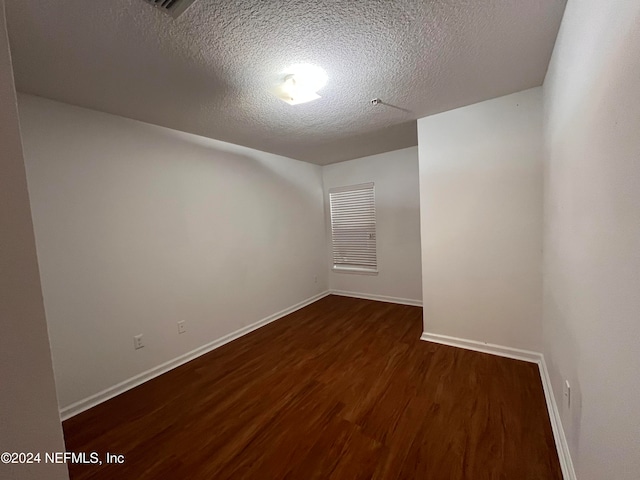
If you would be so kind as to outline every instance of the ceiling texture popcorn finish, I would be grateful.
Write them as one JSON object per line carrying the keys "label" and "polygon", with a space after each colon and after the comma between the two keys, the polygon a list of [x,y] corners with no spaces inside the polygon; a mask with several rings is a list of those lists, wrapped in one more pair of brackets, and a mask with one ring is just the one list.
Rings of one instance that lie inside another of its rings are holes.
{"label": "ceiling texture popcorn finish", "polygon": [[[415,119],[542,84],[565,5],[565,0],[332,0],[304,1],[278,0],[196,1],[176,20],[142,0],[7,0],[7,14],[17,87],[20,91],[319,164],[327,164],[418,144]],[[295,63],[308,63],[324,68],[329,78],[318,100],[292,107],[272,94],[273,87],[283,81],[282,72]],[[373,108],[369,100],[378,96],[383,103]]]}

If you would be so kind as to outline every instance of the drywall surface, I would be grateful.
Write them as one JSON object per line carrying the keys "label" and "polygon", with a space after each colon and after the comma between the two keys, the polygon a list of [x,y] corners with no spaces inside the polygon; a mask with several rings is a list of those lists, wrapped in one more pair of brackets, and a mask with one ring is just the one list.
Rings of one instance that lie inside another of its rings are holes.
{"label": "drywall surface", "polygon": [[542,260],[542,95],[540,87],[418,120],[424,323],[425,332],[537,351],[541,349]]}
{"label": "drywall surface", "polygon": [[[609,2],[570,0],[567,8],[544,86],[546,159],[545,164],[544,320],[543,325],[544,352],[577,476],[581,480],[635,480],[640,478],[640,94],[640,3],[636,0],[614,0]],[[571,407],[564,402],[562,384],[567,378],[571,386]]]}
{"label": "drywall surface", "polygon": [[0,335],[0,452],[29,452],[42,454],[43,463],[13,464],[0,463],[0,478],[10,480],[42,479],[68,479],[66,464],[44,464],[45,452],[65,451],[56,395],[49,342],[43,304],[24,164],[11,62],[4,15],[4,0],[0,0],[0,232],[0,327],[2,331]]}
{"label": "drywall surface", "polygon": [[[311,164],[31,96],[18,97],[37,246],[60,405],[64,407],[298,303],[327,289],[321,167]],[[133,337],[142,333],[145,346],[135,351]],[[185,321],[186,333],[178,334],[177,321]]]}
{"label": "drywall surface", "polygon": [[329,249],[329,268],[332,264],[331,249],[331,229],[328,192],[330,188],[373,182],[375,186],[377,251],[379,273],[375,276],[330,271],[329,276],[329,287],[335,290],[398,298],[420,302],[422,297],[421,284],[418,161],[417,147],[412,147],[322,167],[325,192],[325,202],[327,241]]}

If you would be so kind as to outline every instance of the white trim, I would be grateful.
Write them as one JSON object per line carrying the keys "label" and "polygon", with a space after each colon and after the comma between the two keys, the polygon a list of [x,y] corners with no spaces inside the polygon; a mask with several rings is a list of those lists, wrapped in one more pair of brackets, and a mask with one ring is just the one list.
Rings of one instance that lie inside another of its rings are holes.
{"label": "white trim", "polygon": [[541,354],[538,364],[550,419],[558,455],[564,479],[567,480],[576,480],[576,476],[570,453],[568,444],[562,424],[558,408],[553,391],[544,356]]}
{"label": "white trim", "polygon": [[424,332],[420,338],[421,340],[466,349],[534,363],[538,365],[549,417],[559,460],[564,480],[576,480],[575,472],[571,458],[570,452],[555,399],[544,357],[541,353],[482,342],[443,335]]}
{"label": "white trim", "polygon": [[329,295],[330,291],[324,291],[305,300],[222,337],[139,374],[104,390],[60,409],[60,416],[63,421],[110,399],[190,361],[238,338],[285,316]]}
{"label": "white trim", "polygon": [[422,306],[423,304],[421,300],[407,299],[403,298],[379,295],[355,292],[336,290],[330,290],[329,293],[335,295],[378,301],[407,305],[412,306]]}
{"label": "white trim", "polygon": [[534,363],[538,363],[541,354],[536,352],[482,342],[443,335],[424,332],[420,338],[422,340],[476,351]]}

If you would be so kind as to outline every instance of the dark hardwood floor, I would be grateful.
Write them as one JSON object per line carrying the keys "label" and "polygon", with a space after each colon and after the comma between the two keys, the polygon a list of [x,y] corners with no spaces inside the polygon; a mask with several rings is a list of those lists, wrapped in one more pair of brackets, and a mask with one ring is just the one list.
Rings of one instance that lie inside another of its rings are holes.
{"label": "dark hardwood floor", "polygon": [[63,424],[68,451],[125,454],[124,465],[70,465],[71,479],[320,479],[539,480],[562,479],[537,365],[420,341],[422,327],[421,308],[334,296],[330,296],[68,420]]}

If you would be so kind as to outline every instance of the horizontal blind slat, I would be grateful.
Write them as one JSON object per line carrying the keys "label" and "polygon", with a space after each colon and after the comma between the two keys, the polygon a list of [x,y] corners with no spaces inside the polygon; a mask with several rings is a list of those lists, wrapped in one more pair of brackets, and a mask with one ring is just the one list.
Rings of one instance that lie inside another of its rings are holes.
{"label": "horizontal blind slat", "polygon": [[333,261],[335,265],[369,268],[373,269],[377,268],[376,233],[376,223],[374,189],[374,184],[366,184],[347,189],[350,187],[340,187],[340,191],[329,191],[330,203],[331,227],[333,246]]}

